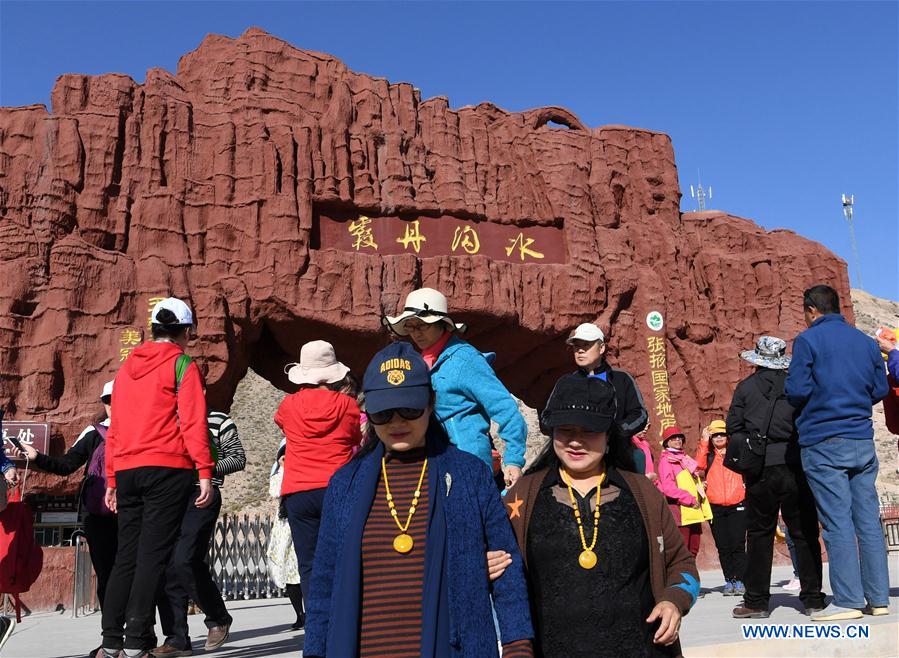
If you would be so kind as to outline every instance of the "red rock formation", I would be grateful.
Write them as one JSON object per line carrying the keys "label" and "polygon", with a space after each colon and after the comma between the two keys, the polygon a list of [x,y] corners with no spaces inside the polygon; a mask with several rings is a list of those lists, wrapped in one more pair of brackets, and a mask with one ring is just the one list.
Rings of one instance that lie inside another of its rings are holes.
{"label": "red rock formation", "polygon": [[[200,340],[191,349],[208,363],[211,405],[225,409],[248,366],[284,389],[283,364],[297,359],[300,344],[315,337],[333,341],[340,357],[360,373],[372,353],[387,340],[377,320],[383,312],[395,312],[407,292],[424,284],[445,291],[475,346],[498,351],[497,370],[510,389],[532,406],[541,406],[556,377],[572,368],[563,337],[579,322],[597,319],[609,335],[611,361],[635,373],[648,401],[653,402],[645,317],[650,310],[662,311],[673,411],[695,440],[700,424],[725,410],[742,371],[737,354],[764,331],[790,338],[801,329],[801,290],[823,280],[838,288],[852,317],[845,263],[819,245],[787,231],[766,232],[749,221],[716,212],[682,214],[672,142],[665,134],[617,125],[590,129],[561,107],[512,114],[488,103],[453,110],[443,96],[422,101],[414,86],[354,73],[332,56],[302,51],[255,28],[236,39],[212,36],[180,60],[176,75],[152,68],[142,86],[123,75],[63,75],[54,86],[51,113],[42,106],[0,108],[0,401],[14,418],[50,421],[58,451],[98,412],[97,395],[146,324],[150,298],[172,294],[189,300],[199,319]],[[318,225],[327,218],[344,221],[348,231],[360,215],[405,226],[420,218],[422,234],[434,230],[428,252],[379,256],[370,246],[355,252]],[[510,248],[508,261],[452,250],[451,232],[433,229],[442,219],[492,235],[491,253]],[[521,251],[533,227],[565,244],[551,264]]]}

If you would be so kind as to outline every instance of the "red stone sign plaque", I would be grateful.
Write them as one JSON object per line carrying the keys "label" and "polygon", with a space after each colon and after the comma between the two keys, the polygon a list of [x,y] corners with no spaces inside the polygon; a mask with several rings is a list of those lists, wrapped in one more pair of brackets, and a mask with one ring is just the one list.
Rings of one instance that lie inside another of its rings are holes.
{"label": "red stone sign plaque", "polygon": [[566,262],[567,252],[561,226],[532,225],[524,228],[511,224],[470,221],[451,216],[429,217],[370,216],[359,214],[341,217],[317,214],[313,247],[320,249],[330,248],[361,253],[388,255],[411,253],[421,258],[445,255],[458,256],[484,255],[494,260],[522,263],[558,264]]}
{"label": "red stone sign plaque", "polygon": [[13,446],[6,438],[10,437],[16,438],[24,445],[32,445],[38,452],[47,453],[49,446],[49,423],[22,421],[3,421],[2,432],[4,448],[7,458],[15,459],[12,454]]}

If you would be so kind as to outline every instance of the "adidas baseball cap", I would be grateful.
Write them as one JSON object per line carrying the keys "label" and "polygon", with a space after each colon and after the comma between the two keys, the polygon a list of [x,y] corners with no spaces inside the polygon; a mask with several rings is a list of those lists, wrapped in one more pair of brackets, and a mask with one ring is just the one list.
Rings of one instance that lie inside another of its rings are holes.
{"label": "adidas baseball cap", "polygon": [[424,409],[429,405],[432,391],[428,366],[411,344],[404,342],[395,342],[378,352],[369,364],[363,378],[363,388],[366,412],[370,414],[397,408]]}

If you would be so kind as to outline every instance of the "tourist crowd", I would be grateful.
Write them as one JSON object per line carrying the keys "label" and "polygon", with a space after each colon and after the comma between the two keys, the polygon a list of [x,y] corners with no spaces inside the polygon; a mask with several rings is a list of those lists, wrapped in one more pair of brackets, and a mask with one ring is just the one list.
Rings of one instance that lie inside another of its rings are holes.
{"label": "tourist crowd", "polygon": [[[704,524],[710,525],[725,581],[723,594],[743,597],[734,618],[768,617],[773,544],[780,519],[792,548],[799,598],[813,621],[832,621],[888,614],[889,578],[875,486],[878,464],[873,441],[872,406],[888,394],[888,376],[899,379],[899,352],[890,341],[876,342],[844,321],[835,290],[822,284],[806,290],[802,303],[808,329],[794,338],[792,358],[783,339],[764,335],[741,357],[755,369],[737,385],[726,418],[711,418],[691,453],[684,429],[664,426],[657,455],[647,437],[648,414],[635,378],[606,362],[606,335],[594,323],[579,324],[567,338],[575,370],[557,380],[538,420],[548,440],[525,467],[527,427],[516,402],[491,367],[495,358],[462,339],[467,327],[452,320],[446,296],[428,287],[410,292],[398,315],[381,318],[394,340],[372,357],[360,382],[325,340],[308,341],[284,371],[296,389],[280,403],[274,420],[284,435],[271,469],[270,490],[279,507],[268,549],[270,576],[288,592],[296,617],[292,629],[305,628],[304,656],[629,656],[680,656],[680,623],[701,594],[696,561]],[[152,309],[152,339],[135,349],[99,396],[106,412],[59,458],[23,448],[33,467],[66,476],[84,466],[80,500],[102,614],[102,643],[89,654],[100,658],[192,655],[186,615],[191,599],[205,613],[207,651],[225,644],[233,621],[205,561],[220,507],[225,476],[245,468],[246,458],[234,421],[205,403],[205,372],[185,353],[196,326],[187,304],[169,297]],[[830,564],[831,602],[823,593],[819,525]],[[12,620],[1,618],[0,647],[12,631]],[[7,480],[15,482],[15,467],[2,465]],[[155,635],[157,609],[163,640]],[[505,446],[497,460],[495,439]]]}

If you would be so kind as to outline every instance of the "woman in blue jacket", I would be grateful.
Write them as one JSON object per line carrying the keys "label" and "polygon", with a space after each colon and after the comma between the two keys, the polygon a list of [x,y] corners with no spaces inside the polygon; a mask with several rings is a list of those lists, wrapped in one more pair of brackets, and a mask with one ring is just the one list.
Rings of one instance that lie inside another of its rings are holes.
{"label": "woman in blue jacket", "polygon": [[453,444],[462,450],[475,455],[492,467],[492,443],[489,431],[491,419],[498,424],[500,436],[506,444],[503,459],[503,473],[506,486],[511,486],[518,480],[525,462],[527,427],[515,401],[497,377],[492,367],[495,353],[482,353],[455,334],[466,330],[465,324],[457,324],[449,317],[446,297],[436,289],[422,288],[407,295],[402,313],[396,317],[386,316],[381,321],[398,335],[411,338],[430,370],[432,385],[436,395],[434,412]]}
{"label": "woman in blue jacket", "polygon": [[[491,611],[491,595],[506,656],[530,656],[533,634],[521,558],[502,503],[487,467],[476,458],[450,445],[433,414],[433,397],[427,365],[409,344],[396,342],[379,352],[368,366],[363,385],[370,428],[366,443],[352,461],[334,474],[327,488],[308,601],[304,655],[342,658],[354,656],[423,656],[428,658],[485,657],[498,656],[497,636]],[[492,583],[487,579],[487,546],[509,552],[512,561],[502,577]]]}

